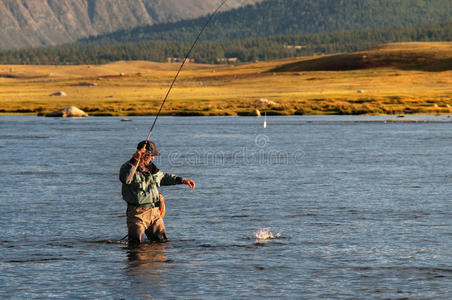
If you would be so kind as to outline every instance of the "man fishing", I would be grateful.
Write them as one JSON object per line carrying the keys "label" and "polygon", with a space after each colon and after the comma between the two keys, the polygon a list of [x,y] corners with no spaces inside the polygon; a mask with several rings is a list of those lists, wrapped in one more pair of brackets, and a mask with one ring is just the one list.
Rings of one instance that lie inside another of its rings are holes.
{"label": "man fishing", "polygon": [[197,36],[186,55],[175,76],[162,102],[147,136],[146,140],[139,143],[136,151],[132,159],[121,166],[119,178],[122,183],[122,192],[123,198],[127,203],[127,220],[129,245],[140,244],[144,233],[152,241],[167,242],[166,232],[163,221],[162,216],[160,216],[161,211],[164,207],[163,197],[158,191],[157,187],[164,185],[187,184],[191,189],[195,189],[195,183],[192,179],[187,179],[171,174],[161,172],[151,161],[160,154],[156,149],[155,143],[151,142],[149,139],[158,118],[175,82],[190,54],[206,27],[227,0],[223,0],[206,22]]}
{"label": "man fishing", "polygon": [[127,203],[127,217],[128,237],[129,245],[137,245],[142,243],[144,233],[150,241],[164,242],[168,241],[161,211],[164,207],[163,197],[159,192],[157,188],[163,186],[181,184],[187,184],[191,189],[195,189],[195,183],[192,179],[187,179],[171,174],[161,172],[152,162],[156,156],[160,155],[154,142],[148,140],[140,142],[137,146],[137,150],[131,159],[123,164],[120,169],[119,179],[122,183],[122,194],[123,198]]}

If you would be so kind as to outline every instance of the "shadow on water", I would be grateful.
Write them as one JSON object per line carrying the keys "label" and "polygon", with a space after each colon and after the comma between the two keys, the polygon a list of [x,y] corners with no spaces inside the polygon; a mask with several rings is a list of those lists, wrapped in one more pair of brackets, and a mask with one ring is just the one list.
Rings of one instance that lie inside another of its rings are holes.
{"label": "shadow on water", "polygon": [[88,243],[94,244],[115,245],[123,245],[122,249],[126,252],[126,255],[131,267],[150,267],[157,268],[162,266],[167,263],[173,262],[167,258],[167,251],[168,243],[163,243],[151,242],[147,241],[139,245],[129,245],[127,239],[122,239],[120,240],[99,240],[89,241]]}
{"label": "shadow on water", "polygon": [[159,268],[167,263],[173,262],[167,258],[167,243],[145,243],[138,246],[127,246],[127,257],[131,267],[146,267]]}

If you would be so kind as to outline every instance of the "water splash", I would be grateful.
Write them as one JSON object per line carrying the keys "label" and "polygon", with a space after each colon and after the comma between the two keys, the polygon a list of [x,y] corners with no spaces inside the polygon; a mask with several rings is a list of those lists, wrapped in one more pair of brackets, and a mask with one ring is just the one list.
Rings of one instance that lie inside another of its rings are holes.
{"label": "water splash", "polygon": [[256,241],[264,241],[278,238],[281,236],[281,232],[276,233],[274,236],[269,227],[266,228],[262,228],[258,230],[255,234]]}

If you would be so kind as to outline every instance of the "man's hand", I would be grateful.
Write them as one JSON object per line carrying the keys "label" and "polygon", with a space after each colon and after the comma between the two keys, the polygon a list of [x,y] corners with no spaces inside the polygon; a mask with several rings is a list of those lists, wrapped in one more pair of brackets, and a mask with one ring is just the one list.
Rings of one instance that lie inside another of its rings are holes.
{"label": "man's hand", "polygon": [[182,179],[182,183],[185,184],[186,184],[190,187],[189,188],[193,190],[195,187],[195,183],[194,181],[190,179],[184,179],[186,178]]}

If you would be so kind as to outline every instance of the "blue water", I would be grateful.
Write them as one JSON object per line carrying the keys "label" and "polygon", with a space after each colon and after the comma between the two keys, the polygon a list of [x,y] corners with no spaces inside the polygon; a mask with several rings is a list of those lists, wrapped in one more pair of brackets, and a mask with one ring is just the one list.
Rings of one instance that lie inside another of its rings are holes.
{"label": "blue water", "polygon": [[[163,187],[167,210],[165,221],[170,242],[166,244],[148,244],[131,251],[120,240],[126,235],[125,204],[120,196],[119,168],[133,153],[138,142],[146,137],[153,117],[134,117],[131,122],[121,122],[120,118],[57,119],[25,116],[1,116],[0,124],[0,298],[22,299],[27,298],[188,299],[225,298],[236,299],[277,298],[298,299],[329,298],[334,299],[367,298],[450,299],[452,295],[452,126],[451,122],[384,123],[385,116],[314,116],[267,117],[268,127],[264,130],[262,118],[240,117],[160,117],[152,137],[162,155],[156,162],[160,169],[196,180],[197,187],[193,192],[185,186]],[[277,238],[257,241],[255,233],[266,227]]]}

